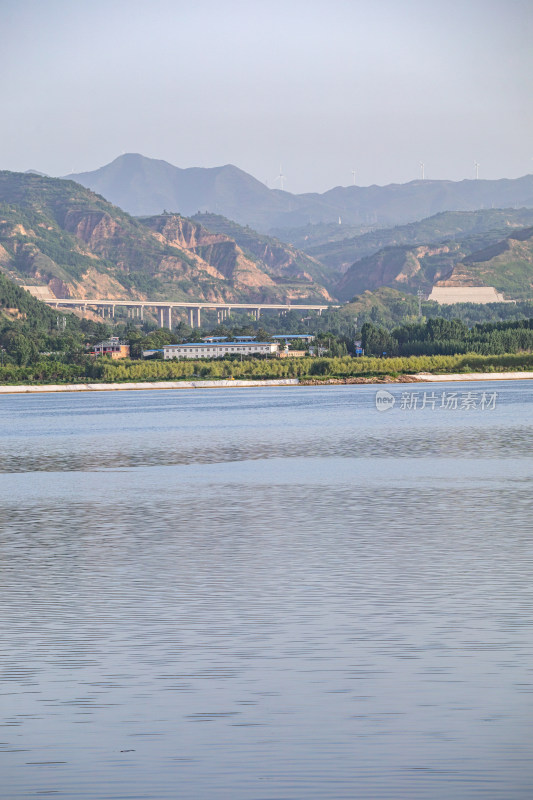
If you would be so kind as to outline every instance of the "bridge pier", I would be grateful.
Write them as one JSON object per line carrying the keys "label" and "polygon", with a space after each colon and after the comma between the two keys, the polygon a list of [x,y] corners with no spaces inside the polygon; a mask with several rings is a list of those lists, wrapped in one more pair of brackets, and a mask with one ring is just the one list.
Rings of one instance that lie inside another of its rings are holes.
{"label": "bridge pier", "polygon": [[167,326],[169,330],[172,330],[172,308],[170,305],[168,308],[168,326]]}
{"label": "bridge pier", "polygon": [[188,316],[189,326],[192,328],[201,328],[201,312],[200,307],[192,307],[188,309]]}

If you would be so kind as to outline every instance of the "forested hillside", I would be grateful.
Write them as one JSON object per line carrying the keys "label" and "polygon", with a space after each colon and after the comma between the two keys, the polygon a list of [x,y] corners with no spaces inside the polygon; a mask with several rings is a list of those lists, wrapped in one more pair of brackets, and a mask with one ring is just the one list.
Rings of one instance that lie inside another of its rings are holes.
{"label": "forested hillside", "polygon": [[85,342],[95,340],[105,334],[107,329],[104,325],[87,320],[81,320],[72,314],[62,314],[52,309],[15,284],[6,276],[0,273],[0,350],[2,363],[11,361],[19,365],[36,362],[46,356],[58,363],[72,363],[85,357]]}

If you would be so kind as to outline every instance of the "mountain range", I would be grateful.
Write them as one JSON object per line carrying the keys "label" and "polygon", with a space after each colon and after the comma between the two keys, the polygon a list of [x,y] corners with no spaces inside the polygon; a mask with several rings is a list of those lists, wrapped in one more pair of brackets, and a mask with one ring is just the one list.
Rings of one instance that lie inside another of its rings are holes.
{"label": "mountain range", "polygon": [[389,287],[409,293],[428,292],[433,284],[460,285],[492,285],[512,300],[533,296],[533,209],[490,209],[443,212],[415,223],[373,230],[351,226],[349,238],[339,240],[337,224],[320,223],[320,237],[330,235],[333,240],[307,246],[308,253],[289,243],[257,231],[218,214],[203,211],[191,218],[165,210],[161,213],[135,217],[74,181],[50,178],[33,172],[27,174],[0,172],[0,269],[19,283],[39,285],[62,297],[198,300],[226,302],[314,302],[347,301],[363,292]]}
{"label": "mountain range", "polygon": [[[289,262],[300,259],[296,250],[280,244],[268,265],[250,253],[245,254],[236,242],[224,233],[209,231],[199,223],[175,214],[163,214],[137,219],[75,182],[29,174],[0,172],[0,269],[20,283],[44,285],[57,297],[165,299],[234,302],[241,300],[260,302],[330,301],[328,291],[300,268],[291,271]],[[303,253],[300,260],[306,263],[315,263]]]}
{"label": "mountain range", "polygon": [[269,187],[233,165],[211,168],[179,168],[165,161],[148,158],[138,154],[125,154],[95,171],[73,174],[66,177],[100,194],[134,216],[156,215],[168,211],[189,217],[199,212],[206,212],[224,216],[242,225],[247,225],[262,233],[267,233],[275,228],[279,239],[283,230],[305,225],[334,223],[351,226],[393,226],[419,220],[444,211],[470,211],[486,208],[502,208],[533,207],[533,174],[516,179],[447,181],[443,180],[418,180],[405,184],[362,187],[336,187],[324,193],[293,194]]}

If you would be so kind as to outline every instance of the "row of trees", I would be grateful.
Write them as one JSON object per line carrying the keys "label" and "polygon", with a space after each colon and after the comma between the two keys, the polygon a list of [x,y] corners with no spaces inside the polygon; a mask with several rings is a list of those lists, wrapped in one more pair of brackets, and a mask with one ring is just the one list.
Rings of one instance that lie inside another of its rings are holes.
{"label": "row of trees", "polygon": [[0,383],[125,382],[234,379],[306,378],[310,379],[345,378],[393,376],[423,372],[440,373],[455,373],[512,371],[533,370],[533,353],[486,356],[470,353],[463,355],[447,356],[443,355],[379,358],[365,357],[272,359],[240,361],[218,360],[148,361],[115,361],[100,359],[82,365],[40,362],[32,366],[21,367],[13,364],[0,367]]}
{"label": "row of trees", "polygon": [[437,318],[424,322],[408,324],[394,329],[390,332],[367,322],[362,328],[362,344],[366,354],[376,356],[447,355],[474,353],[486,355],[527,352],[533,350],[533,319],[506,322],[484,323],[478,324],[470,328],[462,321]]}

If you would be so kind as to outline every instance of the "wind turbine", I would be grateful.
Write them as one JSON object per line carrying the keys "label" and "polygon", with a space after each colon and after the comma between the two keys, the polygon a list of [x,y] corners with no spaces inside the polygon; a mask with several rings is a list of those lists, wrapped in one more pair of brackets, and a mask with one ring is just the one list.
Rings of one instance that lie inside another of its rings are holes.
{"label": "wind turbine", "polygon": [[420,164],[421,172],[421,179],[424,180],[425,178],[425,166],[424,162],[420,161],[419,164]]}
{"label": "wind turbine", "polygon": [[280,170],[279,174],[275,180],[279,180],[280,184],[280,188],[283,192],[284,188],[284,185],[285,177],[282,172],[282,168],[280,163]]}
{"label": "wind turbine", "polygon": [[475,173],[475,177],[477,181],[479,178],[479,170],[480,164],[476,161],[474,161]]}
{"label": "wind turbine", "polygon": [[355,169],[352,169],[353,184],[355,187],[356,183],[356,173]]}

